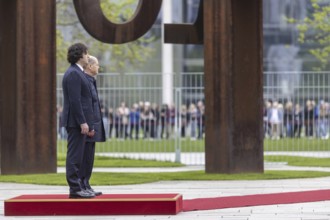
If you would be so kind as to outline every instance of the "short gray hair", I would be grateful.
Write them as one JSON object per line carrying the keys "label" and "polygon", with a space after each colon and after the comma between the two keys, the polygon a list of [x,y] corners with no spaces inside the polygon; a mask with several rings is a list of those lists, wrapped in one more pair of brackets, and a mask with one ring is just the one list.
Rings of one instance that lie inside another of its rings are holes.
{"label": "short gray hair", "polygon": [[97,58],[93,56],[89,56],[88,60],[88,64],[91,65],[97,62]]}

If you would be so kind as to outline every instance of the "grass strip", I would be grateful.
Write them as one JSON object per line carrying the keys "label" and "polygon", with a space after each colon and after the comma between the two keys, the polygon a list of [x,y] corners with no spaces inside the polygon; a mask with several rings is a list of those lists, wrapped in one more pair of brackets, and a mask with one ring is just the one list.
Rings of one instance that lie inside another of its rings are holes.
{"label": "grass strip", "polygon": [[[225,181],[234,180],[260,180],[283,179],[310,178],[325,177],[330,176],[330,172],[302,171],[267,171],[259,174],[255,173],[235,174],[207,174],[203,171],[191,171],[187,172],[158,173],[94,173],[90,182],[94,185],[117,185],[138,184],[155,182],[160,181],[204,181],[227,180]],[[59,174],[47,174],[25,175],[0,175],[0,182],[24,183],[27,184],[54,185],[67,185],[64,172]]]}
{"label": "grass strip", "polygon": [[[95,156],[94,163],[94,167],[104,167],[108,168],[113,167],[117,167],[121,168],[126,167],[142,167],[140,168],[147,167],[181,167],[185,165],[178,163],[163,161],[149,160],[135,159],[123,158],[119,158],[100,156]],[[59,156],[58,154],[57,166],[63,167],[65,164],[66,157],[62,154],[60,154]]]}
{"label": "grass strip", "polygon": [[323,158],[309,157],[289,156],[281,155],[277,155],[275,156],[265,156],[264,158],[266,162],[287,162],[288,165],[292,166],[296,166],[315,167],[330,167],[330,158]]}
{"label": "grass strip", "polygon": [[[188,138],[181,138],[178,143],[173,139],[158,139],[153,141],[146,139],[133,140],[129,139],[120,141],[121,140],[113,139],[112,140],[96,144],[96,152],[117,152],[125,153],[123,152],[132,153],[140,153],[144,152],[149,153],[157,152],[160,153],[164,153],[175,152],[176,147],[180,147],[181,152],[204,152],[205,146],[205,140],[191,140]],[[312,139],[302,138],[283,138],[279,140],[264,139],[264,150],[273,152],[280,151],[311,151],[330,151],[330,139],[324,140],[317,138]],[[66,140],[57,140],[57,146],[58,152],[62,153],[66,152],[67,144]],[[180,146],[175,146],[177,144]]]}

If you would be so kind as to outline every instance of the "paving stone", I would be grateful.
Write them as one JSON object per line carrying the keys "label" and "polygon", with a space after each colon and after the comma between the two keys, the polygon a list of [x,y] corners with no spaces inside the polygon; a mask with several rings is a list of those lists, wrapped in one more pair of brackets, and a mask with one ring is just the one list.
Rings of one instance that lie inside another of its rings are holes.
{"label": "paving stone", "polygon": [[[48,219],[61,220],[96,219],[119,220],[191,220],[195,219],[202,220],[219,220],[223,219],[248,220],[323,220],[330,220],[330,201],[324,201],[308,203],[285,204],[262,206],[232,208],[202,211],[184,212],[171,216],[68,216],[53,216],[31,217],[4,217],[4,200],[23,194],[42,194],[46,193],[53,194],[59,194],[68,193],[68,187],[64,186],[44,186],[28,184],[0,183],[0,219],[12,220],[23,219],[21,220],[34,219],[41,220]],[[154,183],[118,186],[96,186],[95,189],[100,190],[105,193],[181,193],[184,199],[203,198],[222,196],[232,196],[253,194],[287,192],[326,189],[330,189],[330,177],[325,177],[321,178],[282,180],[239,181],[162,181]]]}

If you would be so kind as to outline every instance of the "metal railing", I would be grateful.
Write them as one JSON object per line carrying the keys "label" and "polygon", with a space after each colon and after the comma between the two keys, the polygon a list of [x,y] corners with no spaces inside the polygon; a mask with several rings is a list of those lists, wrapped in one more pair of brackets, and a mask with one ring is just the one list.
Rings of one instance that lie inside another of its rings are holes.
{"label": "metal railing", "polygon": [[[187,164],[204,164],[204,80],[203,73],[185,73],[173,74],[172,103],[162,103],[162,96],[162,73],[137,73],[135,74],[98,74],[97,83],[102,109],[107,138],[106,142],[97,144],[97,153],[110,156],[175,161],[180,161]],[[264,146],[266,155],[296,155],[330,157],[329,123],[330,77],[330,72],[264,72],[264,96],[265,102],[263,119],[264,123],[265,139]],[[66,136],[65,129],[58,125],[58,152],[65,153],[66,149]],[[63,99],[61,86],[62,74],[57,74],[57,81],[58,119],[60,115],[60,111]]]}

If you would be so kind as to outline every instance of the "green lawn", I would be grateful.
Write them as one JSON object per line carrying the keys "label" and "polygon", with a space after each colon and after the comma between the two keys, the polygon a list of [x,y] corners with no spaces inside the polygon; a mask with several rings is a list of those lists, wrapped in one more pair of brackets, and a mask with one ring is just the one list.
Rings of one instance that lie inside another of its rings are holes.
{"label": "green lawn", "polygon": [[[96,156],[94,162],[94,167],[177,167],[184,166],[184,165],[179,163],[167,162],[151,160],[140,160],[124,158],[116,158],[110,157]],[[65,166],[65,155],[63,154],[59,154],[61,155],[58,155],[57,165],[60,166]]]}
{"label": "green lawn", "polygon": [[318,158],[308,157],[288,156],[283,156],[279,155],[281,156],[265,156],[265,161],[276,162],[287,162],[288,165],[293,166],[298,166],[317,167],[330,167],[330,158]]}
{"label": "green lawn", "polygon": [[[155,140],[147,140],[143,139],[135,140],[120,140],[112,139],[103,143],[97,143],[96,151],[99,152],[175,152],[176,147],[180,147],[181,152],[204,152],[204,140],[197,140],[193,141],[187,138],[188,139],[182,139],[176,140],[172,139],[166,140],[167,139]],[[317,139],[297,138],[294,139],[290,138],[283,138],[285,139],[275,140],[265,139],[264,144],[264,150],[267,151],[330,151],[330,139],[326,140]],[[59,152],[65,152],[66,146],[66,141],[58,140],[58,146]]]}
{"label": "green lawn", "polygon": [[324,140],[317,138],[312,139],[304,138],[285,138],[278,140],[274,140],[266,139],[264,142],[264,150],[267,151],[330,151],[330,139],[326,140]]}
{"label": "green lawn", "polygon": [[[100,156],[95,156],[94,167],[180,167],[185,165],[179,163],[159,161],[153,160],[141,160],[125,158],[119,158]],[[330,158],[320,158],[306,157],[292,156],[278,155],[276,156],[265,156],[264,159],[267,162],[287,162],[288,165],[295,166],[321,167],[330,167]],[[59,154],[58,156],[57,165],[60,166],[65,166],[65,154]]]}
{"label": "green lawn", "polygon": [[[174,152],[176,143],[174,139],[150,140],[141,139],[137,140],[129,140],[131,139],[124,140],[110,139],[112,140],[96,144],[96,151],[99,152]],[[192,141],[187,139],[181,141],[181,152],[204,152],[204,140],[200,140]],[[66,141],[58,140],[58,149],[61,151],[65,150],[66,146]]]}
{"label": "green lawn", "polygon": [[[94,173],[90,182],[94,185],[115,185],[138,184],[160,181],[174,181],[206,180],[210,181],[219,180],[223,180],[227,181],[234,180],[260,180],[281,179],[304,178],[313,178],[330,176],[330,172],[295,171],[267,171],[263,174],[256,174],[252,173],[242,174],[207,174],[203,171],[193,171],[189,172],[161,173]],[[24,183],[31,184],[54,185],[67,185],[66,181],[65,174],[61,173],[62,174],[49,174],[27,175],[0,175],[0,182],[5,182]]]}
{"label": "green lawn", "polygon": [[[228,174],[207,174],[203,171],[189,171],[191,172],[153,173],[93,173],[91,182],[95,185],[114,185],[139,184],[160,181],[167,181],[176,180],[180,181],[187,180],[207,180],[211,181],[216,180],[257,180],[280,179],[305,178],[313,178],[330,176],[330,172],[302,171],[266,171],[263,173]],[[95,162],[95,167],[173,167],[182,166],[182,164],[168,162],[150,161],[129,159],[125,159],[102,157],[97,156]],[[48,174],[26,175],[0,175],[0,182],[6,182],[23,183],[49,185],[67,185],[66,181],[65,174],[61,173],[59,174]],[[330,160],[326,158],[311,158],[301,157],[279,156],[266,156],[265,161],[282,162],[288,162],[289,165],[300,166],[317,166],[330,167]],[[65,154],[58,154],[58,165],[63,166],[65,162]]]}
{"label": "green lawn", "polygon": [[[330,172],[298,171],[266,171],[262,174],[207,174],[203,171],[194,171],[190,172],[160,173],[93,173],[92,180],[93,185],[111,185],[138,184],[159,181],[182,180],[255,180],[280,179],[297,178],[310,178],[330,176]],[[200,140],[192,141],[188,139],[174,140],[128,140],[124,141],[118,140],[113,140],[97,144],[97,152],[174,152],[176,147],[180,147],[182,152],[204,152],[204,140]],[[298,139],[264,140],[264,147],[265,151],[330,151],[330,140],[310,139],[302,138]],[[124,158],[120,158],[122,159],[97,156],[95,160],[95,167],[175,167],[182,166],[182,164],[167,162],[136,160]],[[67,185],[65,175],[61,173],[61,174],[18,175],[0,175],[0,182],[9,182],[39,184],[52,185]],[[295,166],[307,166],[330,167],[330,158],[317,158],[284,156],[265,156],[265,161],[280,162],[286,162],[290,165]],[[58,166],[65,166],[65,161],[66,141],[58,141]]]}

